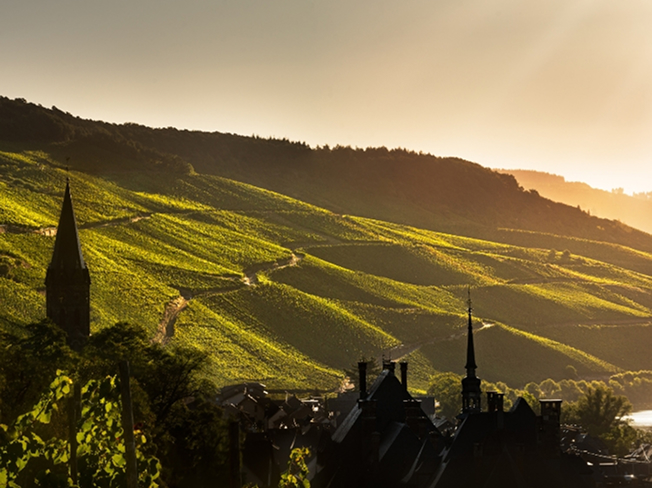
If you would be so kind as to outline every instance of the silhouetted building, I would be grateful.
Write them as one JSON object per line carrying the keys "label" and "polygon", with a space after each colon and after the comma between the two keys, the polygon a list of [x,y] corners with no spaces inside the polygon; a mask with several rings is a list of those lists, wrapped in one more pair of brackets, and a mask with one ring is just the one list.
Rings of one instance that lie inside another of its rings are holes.
{"label": "silhouetted building", "polygon": [[487,392],[487,411],[481,412],[481,381],[476,375],[476,368],[473,338],[471,301],[469,296],[466,377],[462,379],[462,413],[458,416],[459,424],[452,437],[442,452],[436,474],[425,487],[432,488],[501,488],[514,487],[541,488],[556,487],[577,488],[594,486],[593,471],[579,456],[562,453],[560,442],[560,424],[561,400],[540,400],[541,415],[537,416],[524,398],[518,398],[510,411],[504,411],[503,393]]}
{"label": "silhouetted building", "polygon": [[78,350],[82,348],[90,333],[90,275],[82,254],[75,216],[71,198],[69,181],[67,181],[52,258],[46,274],[46,303],[47,317],[64,330],[68,336],[68,344],[73,348]]}
{"label": "silhouetted building", "polygon": [[503,393],[487,392],[487,411],[481,409],[481,380],[476,375],[477,368],[474,347],[471,301],[469,297],[466,375],[462,381],[462,409],[452,434],[442,434],[407,391],[407,363],[401,364],[402,383],[394,375],[395,363],[385,362],[383,371],[368,392],[366,386],[365,363],[360,364],[360,400],[334,433],[329,441],[318,446],[317,464],[312,484],[316,488],[350,487],[471,488],[543,488],[556,487],[579,488],[595,486],[593,470],[579,456],[563,453],[560,444],[561,400],[540,400],[541,415],[537,415],[523,398],[519,398],[509,411],[505,411]]}
{"label": "silhouetted building", "polygon": [[548,408],[558,409],[561,401],[541,400],[542,416],[537,416],[524,398],[519,398],[509,411],[503,411],[501,394],[488,392],[489,410],[465,416],[455,432],[452,441],[441,454],[441,462],[437,474],[426,487],[431,488],[472,488],[479,487],[494,488],[519,487],[538,488],[558,487],[577,488],[594,486],[593,471],[579,456],[562,453],[559,441],[559,417],[546,412]]}
{"label": "silhouetted building", "polygon": [[317,465],[312,484],[315,488],[326,487],[350,488],[376,487],[423,486],[432,478],[439,463],[438,456],[444,445],[442,436],[420,407],[420,403],[407,392],[407,363],[401,366],[402,384],[395,375],[395,362],[384,362],[384,369],[367,392],[366,382],[366,363],[359,363],[360,395],[357,406],[353,408],[328,441],[318,446]]}

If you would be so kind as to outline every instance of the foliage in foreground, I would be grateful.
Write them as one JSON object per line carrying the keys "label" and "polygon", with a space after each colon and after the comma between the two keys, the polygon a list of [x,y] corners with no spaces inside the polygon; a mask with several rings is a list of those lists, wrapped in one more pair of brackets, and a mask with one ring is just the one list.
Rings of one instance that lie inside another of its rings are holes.
{"label": "foliage in foreground", "polygon": [[[281,473],[281,477],[277,488],[310,488],[311,485],[308,479],[309,469],[307,465],[307,460],[311,455],[310,448],[294,448],[290,453],[290,457],[288,461],[288,468],[285,472]],[[258,485],[252,484],[248,484],[243,488],[258,488]]]}
{"label": "foliage in foreground", "polygon": [[[54,380],[36,405],[28,412],[19,416],[11,425],[0,424],[3,439],[0,445],[0,486],[18,488],[24,484],[30,486],[34,483],[41,485],[44,481],[48,485],[91,487],[119,487],[125,485],[126,467],[124,432],[121,425],[121,404],[116,376],[107,377],[102,380],[90,380],[81,388],[80,403],[81,417],[73,428],[77,446],[75,455],[80,469],[78,484],[73,481],[72,468],[68,469],[72,454],[71,438],[63,437],[41,427],[49,425],[54,417],[77,407],[71,400],[75,381],[59,370]],[[142,447],[147,441],[147,437],[141,431],[135,431],[136,453],[139,470],[138,476],[140,486],[154,488],[158,486],[156,480],[160,474],[160,465],[155,456],[143,454]]]}
{"label": "foliage in foreground", "polygon": [[296,448],[291,451],[288,463],[288,470],[281,475],[281,479],[279,483],[279,488],[310,488],[310,483],[308,480],[308,468],[306,460],[310,455],[310,450],[307,448]]}
{"label": "foliage in foreground", "polygon": [[[70,371],[70,377],[88,386],[81,400],[88,403],[96,390],[102,395],[111,390],[105,380],[97,382],[96,378],[112,378],[117,371],[116,362],[127,359],[131,366],[131,385],[135,425],[148,441],[140,446],[144,456],[161,459],[161,482],[170,487],[200,487],[224,484],[228,478],[226,430],[221,409],[209,400],[217,394],[214,387],[203,379],[201,373],[205,356],[193,349],[165,347],[150,342],[147,332],[140,327],[123,323],[107,328],[92,336],[81,354],[71,351],[65,343],[65,334],[57,327],[46,321],[29,326],[24,337],[7,334],[0,337],[0,398],[17,400],[0,404],[0,422],[8,426],[14,425],[24,412],[31,411],[38,402],[43,391],[49,391],[48,382],[60,368]],[[41,439],[67,439],[67,420],[58,406],[48,424],[39,423],[36,433]],[[101,423],[100,430],[110,431],[120,426],[114,420]],[[106,401],[103,406],[107,414],[119,410]],[[70,383],[63,382],[61,388],[70,389]],[[59,476],[54,468],[51,476]],[[95,486],[94,482],[84,486]],[[91,409],[86,414],[94,414]]]}

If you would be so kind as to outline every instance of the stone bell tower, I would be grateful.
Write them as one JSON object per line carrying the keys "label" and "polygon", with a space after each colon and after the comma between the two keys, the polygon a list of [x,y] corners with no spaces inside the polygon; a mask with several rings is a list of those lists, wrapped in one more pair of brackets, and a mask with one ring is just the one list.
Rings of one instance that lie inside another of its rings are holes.
{"label": "stone bell tower", "polygon": [[64,330],[68,336],[68,343],[74,350],[80,350],[90,335],[90,275],[82,255],[78,232],[71,197],[69,180],[67,180],[64,198],[62,206],[52,258],[46,274],[46,301],[47,317]]}

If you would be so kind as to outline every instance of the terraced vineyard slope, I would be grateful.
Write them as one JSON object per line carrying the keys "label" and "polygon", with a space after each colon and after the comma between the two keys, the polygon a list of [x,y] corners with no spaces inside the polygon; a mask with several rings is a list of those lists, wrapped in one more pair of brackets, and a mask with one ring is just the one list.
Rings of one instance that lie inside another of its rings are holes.
{"label": "terraced vineyard slope", "polygon": [[152,339],[165,344],[186,344],[209,352],[211,367],[207,374],[219,385],[240,381],[262,381],[271,388],[336,389],[343,378],[343,371],[361,356],[409,357],[412,389],[423,392],[435,371],[463,371],[466,287],[472,286],[477,323],[476,352],[481,377],[519,387],[530,381],[565,378],[571,365],[581,378],[604,378],[618,371],[652,369],[648,352],[652,343],[652,253],[615,243],[514,229],[494,231],[501,242],[471,238],[372,218],[339,214],[276,192],[215,175],[145,170],[100,175],[62,169],[67,162],[49,149],[29,150],[5,142],[0,159],[0,328],[15,329],[45,317],[44,280],[66,177],[70,177],[83,250],[92,278],[92,330],[96,331],[118,321],[138,322],[150,329]]}

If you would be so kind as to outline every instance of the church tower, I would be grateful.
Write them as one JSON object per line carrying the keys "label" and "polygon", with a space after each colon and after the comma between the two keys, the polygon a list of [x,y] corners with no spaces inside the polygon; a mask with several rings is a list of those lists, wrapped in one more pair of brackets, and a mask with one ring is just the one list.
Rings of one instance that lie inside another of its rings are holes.
{"label": "church tower", "polygon": [[67,182],[56,237],[52,259],[46,273],[46,301],[47,317],[64,330],[68,335],[68,343],[73,349],[80,350],[90,334],[90,275],[82,255],[78,232],[71,198],[69,180]]}
{"label": "church tower", "polygon": [[473,413],[479,413],[481,410],[481,379],[476,376],[476,372],[477,366],[475,362],[473,335],[471,298],[469,287],[468,298],[468,328],[466,369],[466,377],[462,379],[462,415]]}

